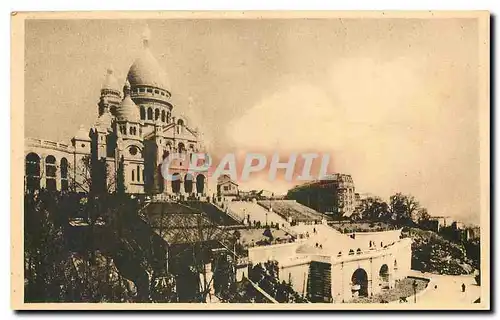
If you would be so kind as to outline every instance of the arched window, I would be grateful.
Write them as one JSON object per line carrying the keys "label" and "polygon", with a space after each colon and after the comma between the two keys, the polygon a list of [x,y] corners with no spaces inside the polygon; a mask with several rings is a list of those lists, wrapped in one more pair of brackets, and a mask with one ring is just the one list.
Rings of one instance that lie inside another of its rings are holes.
{"label": "arched window", "polygon": [[160,112],[159,109],[155,109],[155,120],[158,120],[160,116]]}
{"label": "arched window", "polygon": [[45,161],[46,165],[46,186],[47,190],[49,190],[53,191],[57,190],[56,181],[56,173],[57,169],[56,164],[56,160],[54,156],[50,155],[48,156],[47,156]]}
{"label": "arched window", "polygon": [[137,165],[137,180],[139,183],[141,179],[140,175],[141,169],[140,171],[140,167],[141,166]]}
{"label": "arched window", "polygon": [[61,178],[61,191],[65,191],[68,190],[69,186],[68,181],[68,161],[66,158],[62,158],[60,162]]}
{"label": "arched window", "polygon": [[362,252],[360,248],[358,248],[356,252],[356,254],[361,254],[361,252]]}
{"label": "arched window", "polygon": [[147,116],[148,120],[153,120],[153,112],[152,108],[148,108],[147,112]]}
{"label": "arched window", "polygon": [[40,157],[35,153],[30,153],[26,156],[25,163],[25,170],[26,182],[26,186],[29,191],[32,191],[40,188]]}
{"label": "arched window", "polygon": [[166,122],[169,123],[171,122],[171,114],[168,110],[166,117]]}
{"label": "arched window", "polygon": [[140,116],[141,120],[145,120],[145,110],[144,106],[141,106],[140,109]]}
{"label": "arched window", "polygon": [[133,127],[130,127],[129,131],[131,136],[132,135],[134,134],[133,131]]}
{"label": "arched window", "polygon": [[163,122],[167,121],[166,120],[165,110],[162,110],[161,115],[161,121]]}
{"label": "arched window", "polygon": [[180,118],[177,122],[177,133],[179,134],[183,132],[184,121],[181,119]]}
{"label": "arched window", "polygon": [[168,157],[170,153],[168,150],[164,150],[163,152],[162,159],[164,159]]}
{"label": "arched window", "polygon": [[185,146],[181,141],[178,145],[178,153],[183,154],[181,153],[185,153],[186,149],[185,150]]}
{"label": "arched window", "polygon": [[134,181],[135,179],[135,170],[132,170],[131,173],[131,181]]}

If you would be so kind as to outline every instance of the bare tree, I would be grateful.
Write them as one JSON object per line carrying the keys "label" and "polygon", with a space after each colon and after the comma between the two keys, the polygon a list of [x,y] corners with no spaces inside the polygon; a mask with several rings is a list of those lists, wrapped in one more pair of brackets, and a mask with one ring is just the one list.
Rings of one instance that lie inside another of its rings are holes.
{"label": "bare tree", "polygon": [[75,165],[74,172],[71,176],[71,188],[74,192],[80,190],[88,194],[93,192],[100,193],[110,193],[117,190],[118,186],[117,185],[119,178],[120,171],[119,173],[120,166],[116,169],[109,165],[105,158],[99,159],[92,159],[91,155],[86,155],[79,160]]}
{"label": "bare tree", "polygon": [[411,195],[405,195],[401,193],[398,193],[390,197],[390,209],[392,214],[392,218],[399,223],[407,224],[412,222],[415,218],[415,216],[420,208],[419,202]]}

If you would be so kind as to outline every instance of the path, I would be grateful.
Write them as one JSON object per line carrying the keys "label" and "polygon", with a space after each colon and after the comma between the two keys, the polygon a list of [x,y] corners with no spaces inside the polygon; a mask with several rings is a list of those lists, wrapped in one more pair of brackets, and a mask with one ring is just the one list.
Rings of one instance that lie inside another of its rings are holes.
{"label": "path", "polygon": [[[458,304],[467,305],[471,304],[480,297],[481,287],[477,285],[473,276],[471,275],[461,275],[457,276],[447,275],[438,275],[434,274],[417,272],[412,270],[410,274],[412,276],[421,277],[431,279],[428,288],[419,294],[417,294],[417,304],[437,305],[435,303],[440,303],[444,307]],[[466,291],[462,292],[461,286],[463,282],[466,286]],[[413,303],[413,296],[408,299],[408,303]]]}

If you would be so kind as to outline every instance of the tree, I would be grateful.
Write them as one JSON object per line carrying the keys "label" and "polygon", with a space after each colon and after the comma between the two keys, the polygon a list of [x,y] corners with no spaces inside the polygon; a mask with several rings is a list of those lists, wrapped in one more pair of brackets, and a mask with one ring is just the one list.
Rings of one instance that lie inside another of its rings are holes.
{"label": "tree", "polygon": [[409,195],[405,195],[401,193],[398,193],[390,197],[390,210],[392,217],[398,224],[405,225],[412,225],[416,214],[420,208],[420,204],[413,196]]}
{"label": "tree", "polygon": [[419,224],[425,224],[430,218],[430,216],[426,208],[419,208],[417,211],[416,215],[416,219]]}
{"label": "tree", "polygon": [[255,283],[280,303],[303,303],[308,301],[301,297],[293,288],[291,282],[287,283],[284,281],[280,282],[278,274],[279,270],[278,261],[268,261],[263,264],[259,263],[252,267],[249,272],[249,279]]}
{"label": "tree", "polygon": [[118,194],[122,194],[126,193],[125,179],[124,172],[124,160],[123,155],[120,159],[117,170],[116,171],[116,177],[115,182],[116,180],[116,191]]}
{"label": "tree", "polygon": [[74,248],[69,237],[73,234],[67,226],[69,219],[72,215],[71,210],[78,210],[79,206],[86,207],[88,203],[80,204],[74,194],[60,194],[41,190],[38,194],[29,193],[25,195],[25,218],[24,241],[25,275],[25,301],[30,302],[61,302],[65,301],[76,302],[117,302],[130,301],[126,294],[125,286],[114,264],[108,255],[96,250],[93,244],[93,221],[97,221],[96,217],[91,218],[89,225],[80,227],[85,232],[91,235],[83,242],[79,242],[80,247]]}
{"label": "tree", "polygon": [[[75,164],[74,173],[71,177],[71,188],[73,192],[80,191],[89,194],[97,194],[110,193],[116,190],[118,192],[119,186],[121,191],[125,192],[123,172],[123,157],[117,170],[114,170],[107,162],[105,158],[99,159],[93,158],[89,155],[85,155]],[[123,183],[120,186],[119,183]]]}
{"label": "tree", "polygon": [[389,219],[390,215],[389,207],[386,202],[384,202],[381,198],[377,197],[368,197],[361,200],[361,204],[357,207],[355,211],[351,217],[354,220],[363,220],[380,221]]}
{"label": "tree", "polygon": [[55,224],[56,219],[58,200],[52,193],[41,190],[36,194],[25,194],[24,221],[24,245],[25,275],[25,300],[28,302],[55,302],[64,300],[64,294],[66,286],[69,282],[66,278],[71,272],[71,267],[68,263],[68,254],[65,248],[65,244],[62,226]]}

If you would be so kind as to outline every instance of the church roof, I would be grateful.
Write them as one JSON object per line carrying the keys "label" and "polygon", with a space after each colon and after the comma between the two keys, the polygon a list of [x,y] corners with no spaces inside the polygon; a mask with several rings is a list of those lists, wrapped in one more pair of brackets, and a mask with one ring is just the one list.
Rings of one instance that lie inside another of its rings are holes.
{"label": "church roof", "polygon": [[136,123],[140,122],[140,113],[139,108],[133,101],[130,96],[130,85],[127,80],[124,88],[124,92],[125,96],[124,98],[116,110],[116,117],[118,121],[136,122]]}
{"label": "church roof", "polygon": [[79,129],[75,135],[74,139],[79,140],[83,140],[88,141],[90,140],[89,136],[89,132],[82,124],[79,128]]}
{"label": "church roof", "polygon": [[112,117],[110,113],[108,112],[104,112],[101,116],[100,115],[96,121],[95,126],[95,127],[105,130],[111,129],[112,121]]}
{"label": "church roof", "polygon": [[107,89],[117,91],[119,92],[120,90],[120,85],[119,85],[117,80],[113,73],[113,69],[112,68],[108,68],[104,82],[102,86],[102,89]]}
{"label": "church roof", "polygon": [[140,85],[151,86],[166,90],[169,90],[169,84],[165,73],[149,49],[149,30],[143,38],[143,50],[141,54],[134,62],[130,68],[127,77],[128,80],[133,87]]}

